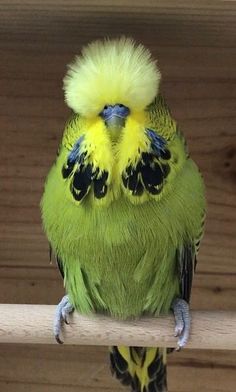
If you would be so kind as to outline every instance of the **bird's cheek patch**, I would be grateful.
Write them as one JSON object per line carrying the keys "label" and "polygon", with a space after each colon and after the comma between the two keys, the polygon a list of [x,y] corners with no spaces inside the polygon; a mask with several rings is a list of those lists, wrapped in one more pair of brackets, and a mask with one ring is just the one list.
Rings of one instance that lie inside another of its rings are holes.
{"label": "bird's cheek patch", "polygon": [[95,198],[100,199],[104,197],[106,195],[108,188],[107,182],[108,178],[108,173],[107,171],[103,171],[99,174],[101,175],[96,177],[93,179],[93,189]]}
{"label": "bird's cheek patch", "polygon": [[90,189],[94,174],[93,173],[93,169],[91,165],[89,164],[85,166],[86,165],[80,164],[82,165],[79,165],[74,173],[72,181],[71,180],[70,190],[73,196],[76,201],[81,201],[88,193]]}
{"label": "bird's cheek patch", "polygon": [[141,156],[141,158],[136,166],[128,166],[122,174],[122,179],[124,187],[134,196],[141,196],[145,191],[149,194],[154,195],[158,195],[162,190],[166,179],[170,171],[170,167],[168,163],[158,160],[153,154],[144,152]]}
{"label": "bird's cheek patch", "polygon": [[64,180],[68,181],[69,190],[75,201],[80,202],[88,195],[93,197],[96,200],[101,200],[107,195],[109,182],[109,170],[99,167],[97,163],[96,156],[93,151],[93,160],[91,154],[91,149],[86,148],[85,138],[83,135],[75,144],[68,156],[66,162],[62,168],[62,176]]}
{"label": "bird's cheek patch", "polygon": [[166,145],[166,141],[151,130],[146,130],[146,134],[150,142],[149,151],[144,151],[139,153],[139,158],[137,159],[137,163],[128,165],[122,173],[122,180],[124,188],[129,191],[129,195],[137,197],[137,196],[141,196],[140,200],[145,200],[145,195],[159,195],[163,188],[167,177],[170,171],[169,161],[172,155]]}
{"label": "bird's cheek patch", "polygon": [[99,170],[94,170],[90,164],[83,169],[77,170],[74,175],[73,181],[72,181],[70,189],[73,196],[76,201],[80,201],[87,195],[90,190],[93,191],[95,199],[100,199],[106,196],[107,191],[108,187],[106,183],[108,176],[108,172],[104,171],[100,172]]}

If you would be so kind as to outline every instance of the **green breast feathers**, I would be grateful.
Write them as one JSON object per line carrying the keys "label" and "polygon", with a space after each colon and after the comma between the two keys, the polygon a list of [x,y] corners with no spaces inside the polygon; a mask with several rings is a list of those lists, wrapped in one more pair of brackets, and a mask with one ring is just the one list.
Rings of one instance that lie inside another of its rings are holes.
{"label": "green breast feathers", "polygon": [[169,140],[158,134],[154,129],[147,127],[132,115],[127,122],[118,139],[111,138],[107,129],[99,119],[91,124],[87,123],[80,124],[79,137],[76,128],[76,121],[73,122],[74,131],[70,133],[70,143],[68,147],[68,135],[64,137],[64,144],[67,148],[63,149],[64,160],[61,169],[61,173],[68,191],[69,196],[75,203],[81,203],[86,200],[98,204],[106,205],[123,194],[129,198],[132,203],[138,204],[152,198],[159,199],[170,188],[171,180],[181,168],[185,159],[184,147],[177,134]]}

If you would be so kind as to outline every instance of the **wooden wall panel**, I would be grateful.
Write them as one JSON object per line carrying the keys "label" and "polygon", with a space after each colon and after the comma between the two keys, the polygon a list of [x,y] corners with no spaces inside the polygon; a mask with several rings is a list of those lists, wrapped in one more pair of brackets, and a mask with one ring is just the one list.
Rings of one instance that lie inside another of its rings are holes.
{"label": "wooden wall panel", "polygon": [[[69,113],[63,101],[62,81],[67,65],[80,50],[82,45],[96,38],[125,34],[133,37],[147,45],[158,59],[163,76],[162,90],[180,126],[187,138],[191,154],[203,172],[207,187],[208,209],[206,232],[201,249],[197,273],[194,284],[192,306],[197,309],[236,309],[236,197],[236,70],[236,1],[145,1],[124,1],[49,0],[42,2],[35,0],[0,1],[0,159],[0,301],[14,303],[56,303],[63,293],[62,283],[55,266],[49,264],[47,241],[42,231],[40,218],[39,203],[46,174],[54,159],[65,121]],[[0,389],[7,392],[18,391],[105,391],[109,392],[123,389],[108,375],[106,348],[15,346],[7,345],[0,348]],[[236,353],[186,351],[170,357],[169,375],[170,391],[236,391]]]}
{"label": "wooden wall panel", "polygon": [[[86,392],[100,392],[104,391],[111,392],[125,391],[127,389],[121,386],[111,375],[109,369],[107,348],[103,347],[92,347],[46,346],[2,345],[1,352],[5,360],[1,361],[0,374],[0,390],[12,392],[14,390],[20,391],[47,392],[75,392],[79,391]],[[196,392],[203,391],[212,392],[218,391],[231,392],[235,391],[235,353],[231,351],[227,352],[227,357],[222,351],[187,350],[182,353],[174,353],[169,356],[168,378],[171,392]]]}

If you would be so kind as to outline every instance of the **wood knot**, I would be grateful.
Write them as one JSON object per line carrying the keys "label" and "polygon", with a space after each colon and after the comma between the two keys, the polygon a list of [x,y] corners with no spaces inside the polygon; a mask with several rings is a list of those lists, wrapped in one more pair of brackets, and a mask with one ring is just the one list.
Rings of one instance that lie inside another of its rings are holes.
{"label": "wood knot", "polygon": [[223,166],[221,163],[221,169],[219,170],[224,177],[224,178],[229,180],[231,183],[235,184],[236,182],[236,146],[228,146],[228,147],[224,149],[223,156]]}
{"label": "wood knot", "polygon": [[231,164],[234,163],[236,163],[236,149],[233,145],[232,147],[227,148],[225,156],[224,166],[227,168],[231,167],[232,166],[236,166]]}
{"label": "wood knot", "polygon": [[213,291],[215,291],[213,292],[217,294],[222,292],[222,288],[220,286],[215,286],[217,287],[214,287]]}

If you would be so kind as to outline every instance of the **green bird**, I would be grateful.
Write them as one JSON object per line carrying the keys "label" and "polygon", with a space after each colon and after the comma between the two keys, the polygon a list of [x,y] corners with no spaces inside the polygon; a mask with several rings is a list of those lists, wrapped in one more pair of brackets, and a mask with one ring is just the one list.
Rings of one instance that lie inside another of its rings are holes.
{"label": "green bird", "polygon": [[[122,320],[138,318],[145,314],[155,317],[173,311],[176,323],[175,333],[178,338],[178,348],[184,347],[188,340],[190,328],[189,304],[192,282],[200,240],[202,236],[205,213],[205,201],[203,180],[195,163],[190,159],[185,141],[164,100],[159,92],[160,72],[148,49],[135,43],[132,39],[122,37],[118,39],[97,41],[88,45],[70,66],[64,80],[65,100],[73,112],[66,125],[56,161],[48,174],[41,203],[43,226],[63,277],[67,295],[63,298],[57,307],[54,325],[54,333],[57,340],[61,344],[60,334],[62,323],[67,321],[68,314],[75,309],[82,314],[101,313]],[[124,384],[130,386],[133,392],[167,392],[166,369],[166,348],[119,347],[110,347],[111,371]]]}

